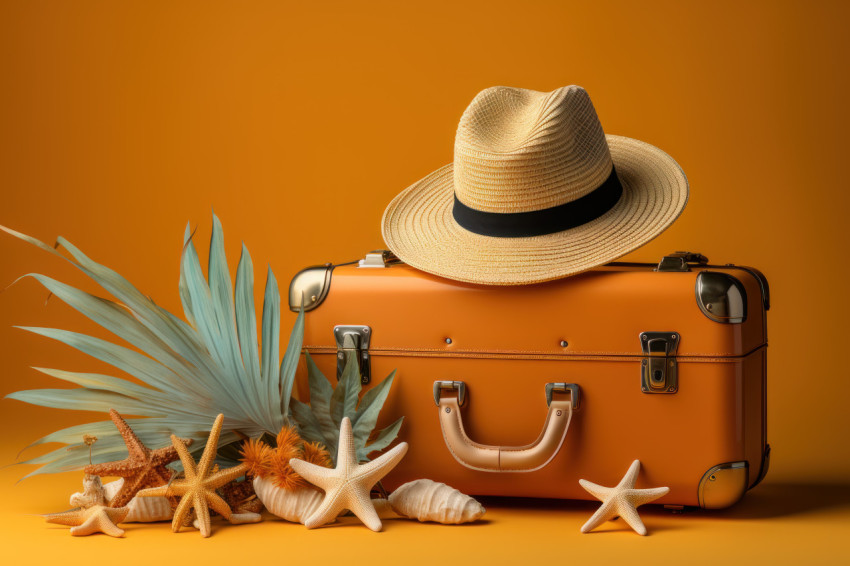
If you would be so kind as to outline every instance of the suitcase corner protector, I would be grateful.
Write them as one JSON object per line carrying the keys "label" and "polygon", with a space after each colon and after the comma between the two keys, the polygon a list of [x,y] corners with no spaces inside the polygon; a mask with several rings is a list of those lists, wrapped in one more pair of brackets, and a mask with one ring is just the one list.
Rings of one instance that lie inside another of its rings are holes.
{"label": "suitcase corner protector", "polygon": [[749,466],[747,461],[724,463],[711,467],[703,476],[699,484],[698,493],[699,507],[706,509],[720,509],[728,507],[739,501],[743,496],[748,486]]}
{"label": "suitcase corner protector", "polygon": [[334,266],[330,263],[322,265],[312,266],[304,269],[297,273],[290,282],[289,291],[289,308],[294,312],[298,312],[302,307],[305,312],[317,308],[327,296],[330,288],[331,276]]}

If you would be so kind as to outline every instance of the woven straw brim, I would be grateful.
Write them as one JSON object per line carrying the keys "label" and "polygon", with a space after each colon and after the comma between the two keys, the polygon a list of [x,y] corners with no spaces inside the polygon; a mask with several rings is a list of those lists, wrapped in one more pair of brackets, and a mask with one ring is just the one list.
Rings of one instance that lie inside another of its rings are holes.
{"label": "woven straw brim", "polygon": [[453,165],[445,166],[404,190],[386,208],[382,221],[382,233],[387,246],[403,261],[423,271],[458,281],[492,285],[517,285],[543,282],[579,273],[617,259],[652,240],[675,221],[685,207],[688,197],[688,186],[685,174],[671,157],[652,145],[626,137],[607,135],[607,139],[612,159],[623,188],[623,195],[614,207],[596,220],[568,230],[535,237],[503,238],[480,235],[464,230],[453,218]]}

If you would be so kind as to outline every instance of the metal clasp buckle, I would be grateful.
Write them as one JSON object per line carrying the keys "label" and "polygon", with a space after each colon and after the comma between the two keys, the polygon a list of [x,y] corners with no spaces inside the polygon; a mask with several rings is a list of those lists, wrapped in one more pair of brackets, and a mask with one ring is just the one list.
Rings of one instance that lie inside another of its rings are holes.
{"label": "metal clasp buckle", "polygon": [[371,338],[371,327],[363,325],[339,325],[333,328],[337,350],[337,379],[341,378],[343,371],[351,356],[355,356],[358,361],[362,384],[369,384],[371,376],[371,364],[369,350]]}
{"label": "metal clasp buckle", "polygon": [[702,254],[698,253],[683,251],[678,251],[671,254],[664,256],[659,263],[655,271],[662,272],[686,272],[690,271],[689,263],[694,263],[698,265],[704,265],[708,263],[708,258]]}
{"label": "metal clasp buckle", "polygon": [[359,260],[358,267],[363,268],[385,268],[394,263],[398,263],[399,260],[393,253],[388,250],[374,250],[369,252],[364,259]]}
{"label": "metal clasp buckle", "polygon": [[644,357],[641,363],[641,390],[645,393],[675,393],[678,389],[677,361],[675,357],[680,337],[677,332],[642,332],[640,336],[641,346]]}

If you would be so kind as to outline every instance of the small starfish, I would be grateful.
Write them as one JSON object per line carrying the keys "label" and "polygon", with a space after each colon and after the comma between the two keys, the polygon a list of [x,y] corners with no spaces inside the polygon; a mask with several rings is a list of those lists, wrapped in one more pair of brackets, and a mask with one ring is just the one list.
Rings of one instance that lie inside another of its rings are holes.
{"label": "small starfish", "polygon": [[178,532],[185,522],[191,509],[195,509],[196,523],[203,537],[209,537],[211,533],[210,520],[210,507],[233,524],[260,521],[261,515],[254,513],[233,513],[229,505],[214,491],[244,474],[249,467],[244,464],[218,471],[213,471],[212,466],[216,455],[218,442],[224,418],[223,414],[219,414],[214,423],[200,461],[197,465],[183,441],[171,434],[171,441],[184,467],[185,478],[175,480],[167,485],[141,490],[137,495],[142,497],[159,496],[181,496],[174,513],[172,524],[172,532]]}
{"label": "small starfish", "polygon": [[294,470],[306,480],[325,491],[325,495],[321,505],[304,523],[308,529],[323,525],[334,520],[345,509],[352,511],[367,527],[374,531],[380,531],[383,525],[370,498],[371,488],[393,468],[406,454],[408,447],[407,443],[403,442],[374,460],[362,465],[358,465],[350,420],[346,416],[341,423],[336,469],[321,467],[296,458],[290,459],[290,464]]}
{"label": "small starfish", "polygon": [[71,526],[70,534],[74,536],[85,536],[100,532],[115,537],[123,537],[125,532],[116,525],[123,521],[129,512],[129,507],[112,508],[101,505],[96,505],[87,509],[82,508],[60,513],[45,515],[46,522]]}
{"label": "small starfish", "polygon": [[664,487],[648,489],[635,489],[634,486],[640,470],[640,460],[635,460],[619,484],[615,488],[603,487],[583,479],[579,480],[580,485],[593,496],[604,503],[581,528],[581,533],[587,533],[609,520],[622,517],[628,525],[640,535],[646,535],[647,531],[636,509],[640,505],[656,500],[669,492],[669,487]]}
{"label": "small starfish", "polygon": [[[110,409],[110,416],[124,440],[128,450],[128,457],[123,460],[91,465],[84,467],[85,473],[100,476],[118,476],[124,478],[122,487],[109,502],[110,507],[120,507],[126,505],[142,488],[159,486],[168,483],[171,477],[171,472],[165,465],[178,459],[178,454],[174,447],[166,447],[155,450],[151,450],[144,445],[117,411]],[[186,439],[182,441],[187,445],[191,444],[192,439]]]}

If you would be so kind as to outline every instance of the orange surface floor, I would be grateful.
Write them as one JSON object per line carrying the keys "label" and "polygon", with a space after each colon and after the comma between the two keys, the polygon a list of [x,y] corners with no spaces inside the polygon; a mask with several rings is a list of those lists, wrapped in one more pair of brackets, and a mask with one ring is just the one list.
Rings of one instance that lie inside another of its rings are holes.
{"label": "orange surface floor", "polygon": [[[390,564],[602,564],[623,562],[633,564],[842,564],[850,560],[847,537],[850,508],[850,486],[773,483],[769,479],[751,492],[736,507],[722,511],[696,510],[677,515],[653,505],[639,508],[650,535],[641,538],[619,519],[587,535],[578,531],[597,506],[591,502],[514,499],[485,499],[487,511],[483,522],[461,526],[446,526],[399,519],[385,520],[383,533],[372,533],[351,516],[335,524],[311,531],[268,515],[263,523],[233,526],[214,518],[212,538],[202,540],[197,531],[188,529],[173,535],[169,523],[125,524],[126,538],[117,540],[104,535],[71,537],[67,527],[45,523],[37,514],[66,510],[68,496],[81,488],[79,473],[35,477],[15,485],[23,469],[17,466],[0,470],[0,485],[5,503],[0,514],[4,564],[98,564],[212,563],[317,565],[350,562],[373,565]],[[8,450],[4,462],[15,455]]]}

